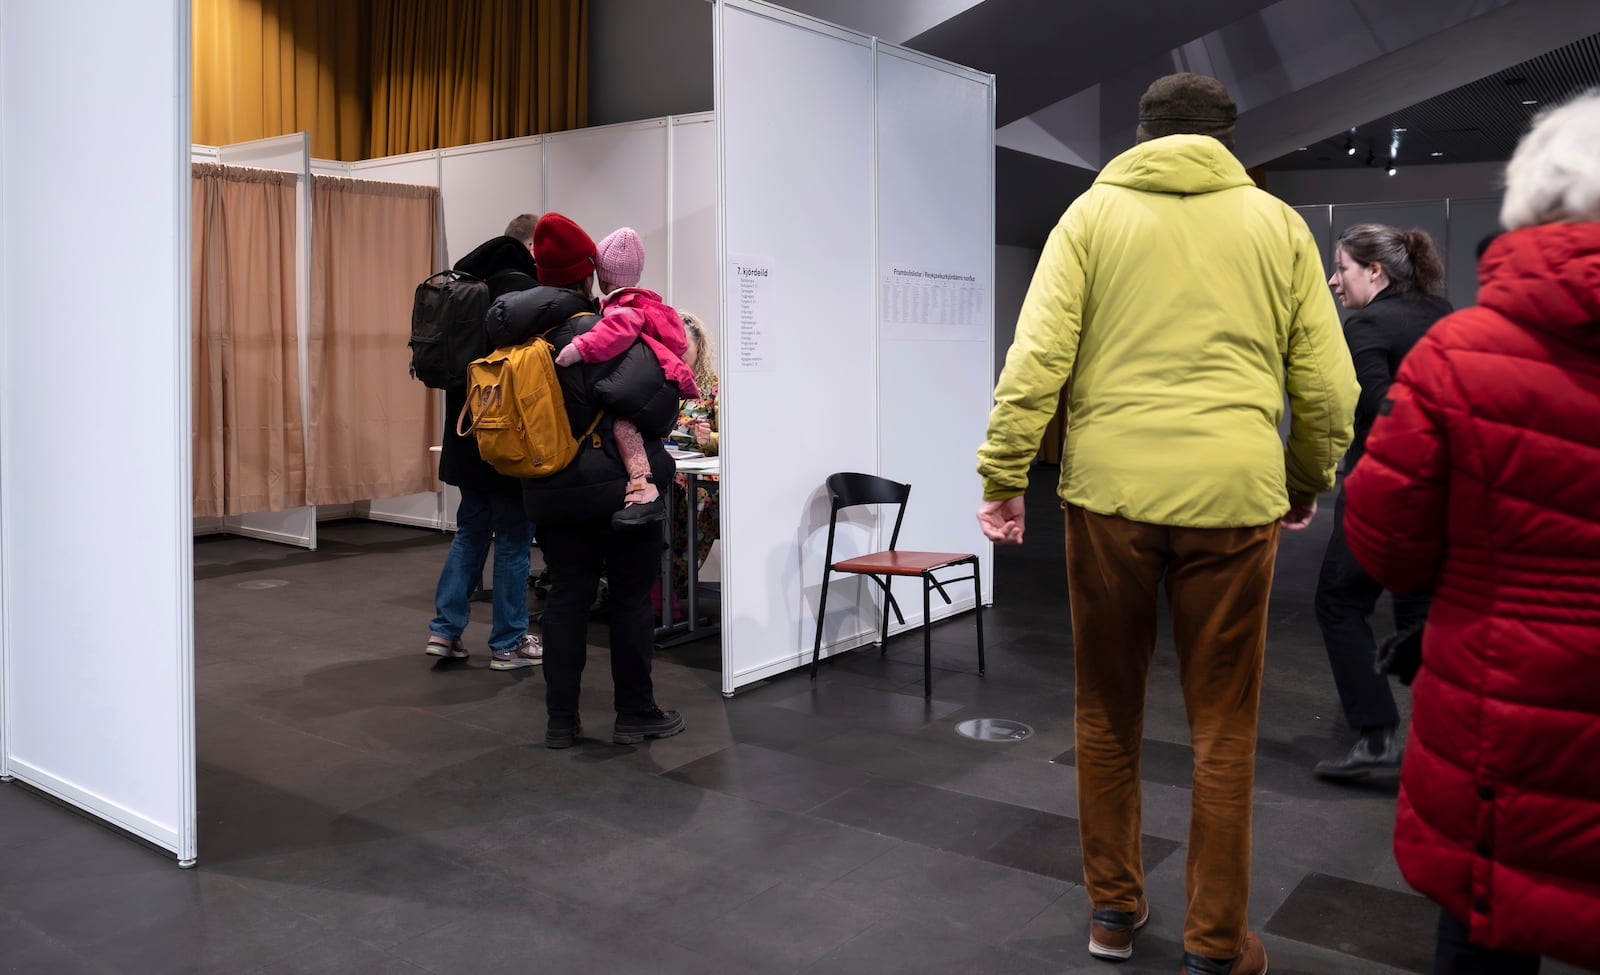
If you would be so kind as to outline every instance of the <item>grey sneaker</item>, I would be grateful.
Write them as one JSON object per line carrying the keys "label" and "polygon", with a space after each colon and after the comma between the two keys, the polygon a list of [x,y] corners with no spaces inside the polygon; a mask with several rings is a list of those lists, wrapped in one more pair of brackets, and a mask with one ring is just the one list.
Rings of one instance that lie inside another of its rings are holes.
{"label": "grey sneaker", "polygon": [[425,654],[448,659],[461,659],[468,657],[468,652],[462,644],[459,638],[448,638],[434,634],[429,639],[425,647]]}
{"label": "grey sneaker", "polygon": [[536,634],[526,633],[521,637],[517,646],[511,650],[494,652],[489,665],[490,669],[504,671],[540,665],[543,655],[542,642]]}

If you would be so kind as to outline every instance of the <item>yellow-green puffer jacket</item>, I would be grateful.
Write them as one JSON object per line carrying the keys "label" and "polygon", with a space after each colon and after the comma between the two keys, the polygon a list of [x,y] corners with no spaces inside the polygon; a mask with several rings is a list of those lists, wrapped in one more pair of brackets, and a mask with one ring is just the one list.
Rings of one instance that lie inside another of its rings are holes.
{"label": "yellow-green puffer jacket", "polygon": [[[1048,239],[1030,286],[997,388],[986,441],[978,454],[986,501],[1022,494],[1028,469],[1068,377],[1072,385],[1059,492],[1063,500],[1091,511],[1142,522],[1206,528],[1267,525],[1287,512],[1289,499],[1306,500],[1334,484],[1336,463],[1352,439],[1353,412],[1359,389],[1315,241],[1298,213],[1254,186],[1235,156],[1210,136],[1174,135],[1143,143],[1110,161],[1091,188],[1070,206]],[[1287,393],[1293,419],[1287,449],[1277,433]]]}

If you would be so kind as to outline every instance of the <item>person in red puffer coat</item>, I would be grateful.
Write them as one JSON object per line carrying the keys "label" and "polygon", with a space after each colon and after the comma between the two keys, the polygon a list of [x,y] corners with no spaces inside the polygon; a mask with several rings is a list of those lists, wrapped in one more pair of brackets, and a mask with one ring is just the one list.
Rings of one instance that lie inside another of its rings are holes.
{"label": "person in red puffer coat", "polygon": [[1539,955],[1600,969],[1600,90],[1543,116],[1509,162],[1501,222],[1509,229],[1486,252],[1479,267],[1480,303],[1436,323],[1404,361],[1367,441],[1366,456],[1348,479],[1345,528],[1352,553],[1379,582],[1397,593],[1433,587],[1434,601],[1425,626],[1396,823],[1395,855],[1408,883],[1442,906],[1435,972],[1516,974],[1538,971]]}

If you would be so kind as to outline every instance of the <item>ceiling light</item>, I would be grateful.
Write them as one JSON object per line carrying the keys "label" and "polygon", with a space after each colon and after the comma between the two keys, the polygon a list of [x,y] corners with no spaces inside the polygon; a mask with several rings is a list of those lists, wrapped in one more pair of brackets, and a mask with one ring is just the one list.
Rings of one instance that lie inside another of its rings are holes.
{"label": "ceiling light", "polygon": [[1435,151],[1431,153],[1431,157],[1441,157],[1445,154],[1441,151]]}
{"label": "ceiling light", "polygon": [[1387,169],[1387,175],[1391,177],[1396,175],[1397,169],[1392,163]]}
{"label": "ceiling light", "polygon": [[1521,101],[1521,105],[1528,106],[1537,105],[1537,99],[1525,99]]}
{"label": "ceiling light", "polygon": [[1307,151],[1309,147],[1305,146],[1300,146],[1302,147],[1297,147],[1297,151]]}
{"label": "ceiling light", "polygon": [[1352,156],[1356,154],[1356,149],[1351,138],[1347,137],[1347,139],[1344,147],[1347,154]]}

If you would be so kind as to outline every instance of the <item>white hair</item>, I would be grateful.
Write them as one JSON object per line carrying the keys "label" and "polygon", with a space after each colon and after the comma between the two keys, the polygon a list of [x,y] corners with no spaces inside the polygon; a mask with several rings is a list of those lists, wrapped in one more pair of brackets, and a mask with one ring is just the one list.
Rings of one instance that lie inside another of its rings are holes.
{"label": "white hair", "polygon": [[1506,191],[1499,219],[1507,231],[1548,223],[1600,221],[1600,89],[1592,89],[1565,104],[1540,115],[1513,154],[1506,171]]}

